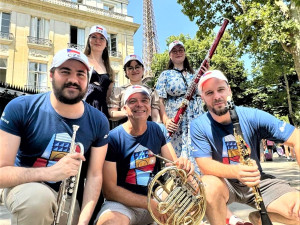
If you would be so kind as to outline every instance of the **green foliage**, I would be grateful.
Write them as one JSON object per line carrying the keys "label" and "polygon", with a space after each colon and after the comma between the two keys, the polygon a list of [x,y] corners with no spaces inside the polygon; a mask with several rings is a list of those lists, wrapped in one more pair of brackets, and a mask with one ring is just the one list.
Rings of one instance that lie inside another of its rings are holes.
{"label": "green foliage", "polygon": [[[177,2],[183,6],[183,13],[189,16],[190,20],[195,22],[199,27],[198,36],[207,35],[217,26],[221,25],[223,18],[228,18],[231,22],[228,29],[234,39],[238,41],[240,53],[245,53],[245,51],[250,51],[254,53],[262,52],[267,48],[270,43],[287,43],[294,44],[294,40],[292,39],[294,32],[300,32],[297,28],[297,24],[276,5],[273,0],[262,1],[260,0],[246,0],[240,1],[228,0],[230,1],[218,0],[211,1],[197,0],[192,1],[188,0],[177,0]],[[288,7],[290,5],[290,1],[285,1]]]}
{"label": "green foliage", "polygon": [[[242,82],[241,90],[245,92],[240,92],[241,98],[246,96],[248,101],[243,102],[243,104],[262,109],[271,113],[281,116],[289,116],[290,121],[300,125],[299,117],[300,105],[299,93],[300,89],[299,80],[295,71],[294,60],[298,59],[285,51],[295,46],[298,52],[296,42],[300,43],[295,34],[299,34],[300,25],[295,22],[298,18],[291,12],[291,8],[296,7],[295,12],[299,12],[300,0],[242,0],[238,1],[230,0],[215,0],[211,1],[197,0],[177,0],[177,2],[183,6],[183,13],[189,16],[191,21],[195,21],[199,28],[197,35],[199,38],[210,34],[213,29],[221,24],[224,17],[230,19],[230,23],[227,30],[238,45],[235,54],[241,56],[246,53],[251,55],[254,60],[252,74],[253,80]],[[230,84],[238,88],[239,81]],[[231,69],[236,67],[226,64],[227,67]],[[293,110],[290,114],[288,102]],[[222,54],[226,54],[226,50],[222,49]],[[218,61],[218,55],[213,60]],[[225,72],[231,74],[231,71]]]}
{"label": "green foliage", "polygon": [[[224,72],[224,74],[228,77],[234,96],[235,104],[240,105],[245,102],[251,102],[252,95],[247,95],[245,94],[250,83],[247,80],[247,75],[244,69],[243,62],[239,59],[238,54],[237,47],[231,39],[229,34],[225,33],[221,40],[213,57],[210,63],[210,69],[218,69]],[[169,43],[175,40],[179,40],[183,42],[184,46],[185,46],[186,54],[192,67],[196,70],[199,68],[207,53],[215,37],[215,34],[210,34],[209,36],[205,36],[201,39],[197,38],[192,39],[188,36],[182,34],[178,36],[170,36],[166,41],[167,47]],[[155,55],[152,64],[151,68],[155,75],[155,82],[162,71],[166,69],[169,59],[169,55],[167,50],[163,53]]]}

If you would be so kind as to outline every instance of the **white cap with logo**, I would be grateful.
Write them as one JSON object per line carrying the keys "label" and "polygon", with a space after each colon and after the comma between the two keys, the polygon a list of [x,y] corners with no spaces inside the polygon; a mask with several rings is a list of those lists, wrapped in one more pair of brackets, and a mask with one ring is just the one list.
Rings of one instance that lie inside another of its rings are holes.
{"label": "white cap with logo", "polygon": [[139,62],[144,66],[143,61],[140,56],[136,55],[132,54],[134,55],[129,55],[125,57],[124,64],[125,65],[130,61],[135,60]]}
{"label": "white cap with logo", "polygon": [[68,49],[63,49],[59,51],[54,55],[51,67],[51,69],[54,67],[58,67],[68,60],[72,59],[75,60],[82,62],[87,68],[88,72],[90,70],[87,56],[85,54],[78,50],[74,48],[66,48]]}
{"label": "white cap with logo", "polygon": [[221,71],[217,70],[209,70],[211,71],[207,71],[201,76],[198,86],[198,88],[201,94],[202,90],[202,87],[205,81],[206,81],[211,78],[215,78],[226,81],[228,84],[228,81],[224,74]]}
{"label": "white cap with logo", "polygon": [[140,85],[131,85],[133,86],[129,86],[126,90],[124,96],[124,104],[126,104],[127,100],[129,100],[131,96],[132,95],[136,93],[142,93],[146,95],[149,99],[151,99],[149,91],[144,87]]}
{"label": "white cap with logo", "polygon": [[106,30],[103,26],[99,25],[94,25],[90,30],[89,36],[90,35],[94,33],[99,33],[103,35],[108,42],[108,35]]}
{"label": "white cap with logo", "polygon": [[178,45],[182,46],[183,47],[184,47],[183,43],[181,41],[177,40],[174,41],[169,44],[169,54],[173,48]]}

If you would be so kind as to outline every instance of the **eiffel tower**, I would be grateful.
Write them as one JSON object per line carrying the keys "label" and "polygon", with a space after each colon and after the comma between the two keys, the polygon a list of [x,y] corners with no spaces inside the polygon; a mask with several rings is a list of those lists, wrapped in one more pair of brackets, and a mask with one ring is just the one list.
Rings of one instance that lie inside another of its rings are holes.
{"label": "eiffel tower", "polygon": [[151,65],[154,54],[159,52],[156,27],[154,14],[152,0],[143,0],[143,16],[144,14],[143,21],[143,59],[145,70],[144,77],[144,81],[154,76],[151,71]]}

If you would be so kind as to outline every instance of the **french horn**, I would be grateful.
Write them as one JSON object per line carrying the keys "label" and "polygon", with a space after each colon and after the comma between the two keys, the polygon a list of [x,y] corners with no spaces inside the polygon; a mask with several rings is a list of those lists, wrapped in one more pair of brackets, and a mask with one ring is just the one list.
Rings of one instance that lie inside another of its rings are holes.
{"label": "french horn", "polygon": [[[148,204],[148,209],[153,219],[160,225],[194,225],[199,224],[205,215],[206,205],[205,193],[203,184],[199,175],[196,172],[192,175],[188,175],[185,171],[174,166],[169,166],[157,173],[148,186],[148,194],[147,198]],[[153,212],[151,205],[152,200],[157,201],[157,211],[161,214],[167,214],[167,221],[163,224],[158,217]]]}

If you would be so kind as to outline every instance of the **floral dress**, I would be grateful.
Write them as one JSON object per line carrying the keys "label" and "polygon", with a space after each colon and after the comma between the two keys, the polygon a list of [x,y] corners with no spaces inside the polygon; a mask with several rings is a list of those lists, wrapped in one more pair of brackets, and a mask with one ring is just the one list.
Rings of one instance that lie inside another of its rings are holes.
{"label": "floral dress", "polygon": [[[160,75],[157,81],[156,87],[159,97],[165,99],[165,107],[166,113],[169,118],[174,118],[177,112],[177,111],[183,100],[188,88],[186,85],[182,76],[184,77],[188,86],[190,86],[194,76],[194,74],[186,73],[184,75],[180,72],[176,70],[164,70]],[[178,157],[183,156],[187,157],[193,162],[195,166],[195,170],[199,171],[198,167],[194,159],[191,155],[190,123],[193,119],[198,117],[204,112],[202,106],[202,102],[197,90],[190,101],[186,110],[184,114],[181,122],[177,130],[173,135],[171,141],[172,144]]]}

